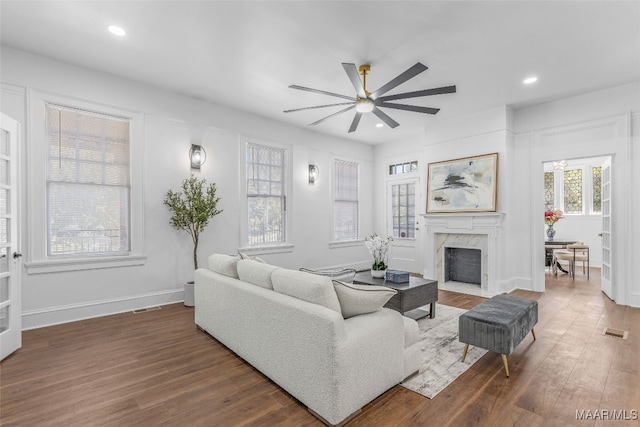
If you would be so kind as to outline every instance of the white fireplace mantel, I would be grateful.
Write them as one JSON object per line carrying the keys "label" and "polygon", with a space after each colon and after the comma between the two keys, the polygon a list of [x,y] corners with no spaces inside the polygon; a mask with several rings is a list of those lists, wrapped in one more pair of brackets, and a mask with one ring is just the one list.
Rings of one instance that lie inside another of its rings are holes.
{"label": "white fireplace mantel", "polygon": [[505,215],[504,213],[456,213],[440,214],[423,214],[426,237],[425,260],[425,277],[441,278],[442,274],[439,270],[443,264],[442,253],[439,247],[443,239],[438,239],[439,235],[443,236],[454,235],[481,235],[486,236],[486,244],[481,245],[486,248],[486,254],[483,254],[483,289],[494,294],[502,292],[503,273],[499,260],[503,258],[503,240],[502,231]]}

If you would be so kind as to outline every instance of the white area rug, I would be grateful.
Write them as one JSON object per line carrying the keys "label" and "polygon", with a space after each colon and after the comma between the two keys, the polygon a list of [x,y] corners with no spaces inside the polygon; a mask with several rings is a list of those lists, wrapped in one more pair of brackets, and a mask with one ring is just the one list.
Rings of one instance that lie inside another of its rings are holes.
{"label": "white area rug", "polygon": [[433,398],[441,391],[463,373],[488,351],[470,345],[465,361],[461,361],[465,343],[458,342],[458,317],[467,310],[437,304],[436,311],[436,317],[433,319],[426,317],[419,320],[419,337],[421,344],[422,364],[418,374],[402,384],[405,387],[429,398]]}

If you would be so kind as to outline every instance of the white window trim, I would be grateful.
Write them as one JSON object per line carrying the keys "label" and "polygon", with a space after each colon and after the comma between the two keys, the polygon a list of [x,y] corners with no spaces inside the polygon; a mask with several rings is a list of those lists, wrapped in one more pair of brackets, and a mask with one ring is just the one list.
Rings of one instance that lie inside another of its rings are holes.
{"label": "white window trim", "polygon": [[[362,223],[361,212],[362,174],[362,166],[361,161],[340,157],[331,157],[331,180],[330,184],[331,188],[330,195],[331,212],[329,242],[329,248],[336,248],[353,247],[362,245],[365,241],[361,234],[361,227]],[[334,183],[335,177],[335,161],[341,161],[354,163],[358,165],[358,226],[357,237],[351,239],[337,240],[335,238],[335,187]]]}
{"label": "white window trim", "polygon": [[[27,201],[28,247],[25,264],[28,274],[33,274],[121,267],[146,264],[146,256],[144,249],[144,188],[143,184],[144,170],[144,117],[142,113],[44,91],[28,89],[28,160],[28,194]],[[89,111],[94,111],[130,119],[131,145],[131,161],[130,166],[131,188],[130,222],[131,244],[129,254],[108,255],[62,256],[48,257],[47,252],[46,176],[47,146],[46,141],[45,108],[47,103],[62,105]]]}
{"label": "white window trim", "polygon": [[[282,253],[289,253],[293,252],[295,246],[292,242],[293,218],[292,178],[293,176],[292,167],[292,147],[288,145],[279,144],[241,135],[239,139],[239,184],[240,204],[242,211],[242,222],[240,228],[240,248],[239,250],[249,255],[264,255]],[[285,174],[285,194],[286,200],[285,223],[285,242],[271,244],[253,245],[248,245],[248,205],[246,183],[247,170],[246,166],[247,144],[254,144],[266,146],[284,150]]]}

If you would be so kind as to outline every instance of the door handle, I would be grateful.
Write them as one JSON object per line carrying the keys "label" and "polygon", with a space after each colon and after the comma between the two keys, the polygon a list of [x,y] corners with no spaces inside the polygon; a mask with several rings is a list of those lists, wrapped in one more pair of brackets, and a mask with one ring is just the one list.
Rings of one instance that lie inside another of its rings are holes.
{"label": "door handle", "polygon": [[16,252],[14,252],[13,254],[13,258],[16,259],[23,256],[21,255],[23,254]]}

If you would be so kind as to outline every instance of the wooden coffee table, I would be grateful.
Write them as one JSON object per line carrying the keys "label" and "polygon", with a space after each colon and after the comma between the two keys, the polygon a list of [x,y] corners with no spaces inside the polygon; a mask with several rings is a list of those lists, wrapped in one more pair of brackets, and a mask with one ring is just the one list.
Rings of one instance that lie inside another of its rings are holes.
{"label": "wooden coffee table", "polygon": [[[411,276],[409,282],[405,283],[395,283],[387,281],[383,278],[373,278],[368,270],[356,274],[353,281],[354,284],[376,285],[388,287],[396,290],[397,294],[390,299],[384,307],[390,308],[399,312],[406,316],[416,320],[428,315],[433,319],[435,316],[435,304],[438,299],[438,281],[426,279]],[[426,305],[430,303],[430,309],[428,312],[418,308]]]}

